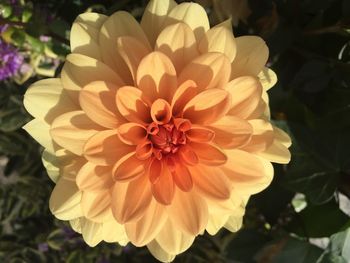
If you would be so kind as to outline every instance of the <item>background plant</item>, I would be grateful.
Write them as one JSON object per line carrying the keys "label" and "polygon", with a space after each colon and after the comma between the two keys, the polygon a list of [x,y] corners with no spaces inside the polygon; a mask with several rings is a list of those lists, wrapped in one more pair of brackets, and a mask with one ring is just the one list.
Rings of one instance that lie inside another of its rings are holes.
{"label": "background plant", "polygon": [[[213,237],[205,234],[197,239],[191,249],[176,258],[175,262],[242,262],[305,263],[350,262],[350,154],[350,138],[348,130],[350,123],[350,0],[249,0],[247,5],[249,9],[240,19],[234,29],[235,35],[257,34],[264,38],[270,49],[269,66],[279,75],[279,82],[270,92],[270,106],[275,124],[288,132],[293,137],[292,162],[288,165],[275,165],[275,179],[269,188],[251,199],[248,206],[243,229],[234,234],[224,231]],[[70,26],[77,15],[85,10],[109,14],[121,9],[127,10],[139,19],[147,0],[100,0],[38,0],[34,1],[14,0],[0,0],[0,40],[11,51],[5,51],[21,58],[21,65],[12,75],[0,80],[0,157],[1,169],[0,186],[0,262],[146,262],[154,261],[147,251],[129,246],[122,248],[116,245],[104,243],[90,249],[65,223],[56,221],[48,210],[48,200],[53,184],[48,178],[40,160],[41,149],[20,127],[30,119],[22,104],[22,97],[27,87],[38,79],[55,76],[69,51],[69,34]],[[228,16],[227,10],[218,8],[215,2],[220,2],[225,7],[225,0],[197,0],[206,7],[213,23],[217,23]],[[5,66],[2,45],[0,69]]]}

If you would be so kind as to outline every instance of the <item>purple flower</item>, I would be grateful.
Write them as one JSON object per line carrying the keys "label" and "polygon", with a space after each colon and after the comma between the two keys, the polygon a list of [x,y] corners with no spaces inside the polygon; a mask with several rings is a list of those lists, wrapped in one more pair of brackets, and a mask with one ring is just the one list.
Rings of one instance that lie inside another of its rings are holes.
{"label": "purple flower", "polygon": [[49,247],[47,243],[42,243],[38,244],[38,250],[41,252],[47,252],[49,249]]}
{"label": "purple flower", "polygon": [[0,39],[0,81],[4,80],[13,76],[17,73],[20,68],[22,64],[24,59],[23,57],[18,51],[15,47],[4,42]]}
{"label": "purple flower", "polygon": [[2,24],[4,25],[0,25],[0,34],[1,34],[7,30],[8,26],[8,24]]}

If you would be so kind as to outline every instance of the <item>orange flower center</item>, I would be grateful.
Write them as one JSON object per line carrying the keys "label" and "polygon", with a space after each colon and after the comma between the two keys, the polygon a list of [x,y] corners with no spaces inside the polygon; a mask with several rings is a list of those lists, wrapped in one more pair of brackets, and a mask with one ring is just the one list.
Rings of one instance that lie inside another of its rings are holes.
{"label": "orange flower center", "polygon": [[180,148],[181,147],[186,144],[186,131],[190,130],[192,124],[187,120],[179,118],[175,119],[171,119],[168,123],[160,125],[154,122],[150,124],[147,128],[148,134],[148,140],[152,143],[153,147],[153,155],[159,160],[168,155],[177,153]]}

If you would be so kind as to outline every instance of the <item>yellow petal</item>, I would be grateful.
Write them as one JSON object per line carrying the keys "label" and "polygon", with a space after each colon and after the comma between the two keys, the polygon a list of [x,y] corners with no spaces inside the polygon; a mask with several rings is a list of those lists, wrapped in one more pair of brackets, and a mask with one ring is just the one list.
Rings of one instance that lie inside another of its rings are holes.
{"label": "yellow petal", "polygon": [[54,153],[55,149],[55,145],[51,137],[50,132],[50,127],[48,123],[47,123],[43,120],[38,119],[34,119],[23,126],[24,131],[25,130],[41,145],[48,151],[52,153]]}
{"label": "yellow petal", "polygon": [[155,0],[151,0],[146,7],[143,15],[141,21],[141,26],[146,34],[149,40],[151,46],[154,46],[156,40],[160,32],[163,27],[164,20],[165,20],[168,13],[178,4],[173,0],[161,0],[163,1]]}
{"label": "yellow petal", "polygon": [[148,40],[145,34],[139,24],[132,15],[126,12],[122,11],[118,11],[112,15],[106,20],[101,29],[99,37],[100,51],[102,55],[103,61],[105,63],[119,74],[123,79],[125,83],[129,85],[133,83],[132,77],[128,68],[124,61],[118,52],[116,52],[117,48],[116,46],[119,37],[124,36],[128,36],[133,37],[137,39],[142,43],[143,43],[150,48]]}
{"label": "yellow petal", "polygon": [[85,218],[83,218],[81,222],[82,228],[82,235],[84,240],[90,247],[94,247],[95,246],[102,241],[103,237],[103,224],[94,222]]}
{"label": "yellow petal", "polygon": [[83,110],[91,120],[104,127],[109,128],[114,128],[119,127],[120,123],[124,122],[124,118],[120,115],[117,109],[116,102],[116,92],[117,88],[114,84],[102,81],[95,81],[90,83],[82,89],[80,93],[79,100],[81,106]]}
{"label": "yellow petal", "polygon": [[105,22],[108,17],[104,15],[96,13],[84,13],[80,14],[74,22],[72,28],[71,27],[70,39],[71,53],[77,53],[82,54],[96,59],[101,60],[101,56],[100,54],[98,41],[99,33],[103,23]]}
{"label": "yellow petal", "polygon": [[195,238],[195,236],[191,235],[189,235],[183,232],[176,228],[176,226],[168,219],[159,233],[156,238],[156,240],[163,250],[164,249],[167,253],[171,254],[176,255],[181,253],[188,249],[192,244]]}
{"label": "yellow petal", "polygon": [[155,50],[163,53],[169,57],[173,63],[177,72],[181,72],[181,71],[185,65],[199,55],[197,48],[197,43],[193,32],[190,27],[183,23],[178,23],[169,26],[164,29],[160,34],[157,39],[156,43]]}
{"label": "yellow petal", "polygon": [[227,57],[220,53],[214,53],[210,52],[202,55],[196,58],[192,61],[183,69],[179,75],[179,83],[183,83],[188,80],[193,80],[197,85],[201,89],[209,89],[213,88],[222,89],[229,80],[230,74],[230,63]]}
{"label": "yellow petal", "polygon": [[237,215],[233,214],[235,215],[231,215],[225,224],[225,228],[232,232],[236,232],[242,227],[243,219],[243,215]]}
{"label": "yellow petal", "polygon": [[45,168],[48,174],[48,175],[53,182],[57,182],[57,181],[59,178],[60,174],[59,161],[55,154],[48,152],[50,151],[44,150],[42,156],[42,161]]}
{"label": "yellow petal", "polygon": [[259,152],[258,155],[272,162],[283,164],[287,164],[289,163],[291,158],[291,154],[287,147],[275,139],[271,145],[264,151],[263,152]]}
{"label": "yellow petal", "polygon": [[269,68],[265,67],[259,74],[258,77],[265,91],[269,90],[272,87],[277,83],[277,76],[275,72]]}
{"label": "yellow petal", "polygon": [[157,259],[162,262],[172,262],[175,258],[176,255],[172,255],[166,252],[159,244],[156,240],[154,240],[147,244],[147,247],[152,255]]}
{"label": "yellow petal", "polygon": [[61,78],[64,89],[68,90],[70,95],[74,102],[78,103],[78,99],[79,91],[84,87],[91,82],[100,80],[112,83],[117,86],[123,86],[124,82],[116,72],[115,72],[108,66],[102,62],[93,58],[80,54],[69,54],[67,58],[61,73]]}
{"label": "yellow petal", "polygon": [[138,221],[130,223],[125,223],[125,227],[127,235],[131,242],[136,246],[140,247],[145,245],[152,241],[158,234],[162,228],[165,222],[166,222],[167,216],[165,212],[164,206],[161,205],[153,199],[149,207],[144,215]]}
{"label": "yellow petal", "polygon": [[180,191],[176,191],[173,201],[171,205],[167,207],[168,214],[170,219],[174,225],[190,235],[197,235],[202,232],[207,224],[208,220],[208,208],[206,203],[203,198],[196,194],[192,191],[187,193]]}
{"label": "yellow petal", "polygon": [[209,124],[214,122],[219,119],[226,114],[229,109],[231,105],[231,99],[228,92],[224,90],[216,89],[211,89],[203,91],[194,97],[188,102],[184,108],[183,113],[183,117],[190,120],[192,123],[199,124]]}
{"label": "yellow petal", "polygon": [[237,77],[250,75],[251,76],[256,76],[260,73],[267,61],[269,55],[269,51],[263,39],[259,37],[255,36],[242,36],[236,38],[237,52],[236,56],[233,62],[232,61],[231,79],[237,78]]}
{"label": "yellow petal", "polygon": [[69,221],[69,222],[72,228],[75,232],[77,232],[81,234],[81,220],[82,222],[81,218],[78,218],[74,219]]}
{"label": "yellow petal", "polygon": [[194,3],[181,3],[172,9],[168,15],[164,23],[164,27],[178,22],[182,22],[187,24],[193,31],[196,37],[197,41],[199,41],[210,27],[208,17],[205,10],[201,5]]}
{"label": "yellow petal", "polygon": [[124,226],[120,224],[115,220],[110,220],[112,221],[104,222],[103,225],[103,240],[110,243],[117,242],[122,245],[126,245],[126,244],[128,241],[125,231]]}
{"label": "yellow petal", "polygon": [[77,218],[82,216],[82,211],[80,205],[82,193],[78,188],[75,183],[75,182],[64,178],[60,178],[55,187],[51,195],[49,203],[49,207],[51,211],[58,219],[63,220],[69,220]]}
{"label": "yellow petal", "polygon": [[137,69],[141,61],[145,56],[151,52],[151,49],[146,45],[145,45],[137,39],[132,37],[127,36],[123,36],[118,38],[117,45],[118,51],[121,56],[128,67],[135,83],[136,83],[136,77]]}
{"label": "yellow petal", "polygon": [[58,116],[66,112],[77,110],[79,107],[75,104],[72,101],[64,90],[60,79],[56,78],[51,78],[38,81],[31,85],[25,93],[23,102],[26,109],[30,114],[36,118],[45,120],[49,124]]}
{"label": "yellow petal", "polygon": [[232,99],[231,110],[230,108],[229,114],[240,118],[245,119],[249,117],[255,110],[259,105],[261,98],[262,92],[262,88],[260,82],[256,78],[248,76],[244,76],[246,77],[241,77],[233,80],[226,85],[225,88],[231,95]]}
{"label": "yellow petal", "polygon": [[127,184],[128,183],[115,183],[112,193],[112,210],[114,217],[119,223],[123,224],[135,221],[142,217],[145,213],[149,207],[152,199],[152,195],[148,181],[148,178],[145,176],[136,179]]}
{"label": "yellow petal", "polygon": [[207,31],[205,35],[201,40],[198,47],[200,53],[215,52],[224,53],[231,63],[233,61],[236,55],[237,49],[236,44],[232,30],[231,20],[228,20],[214,27]]}
{"label": "yellow petal", "polygon": [[273,127],[275,139],[279,142],[281,143],[288,148],[291,146],[292,142],[290,137],[286,132],[281,129],[277,127]]}
{"label": "yellow petal", "polygon": [[167,56],[160,52],[155,51],[144,57],[142,61],[141,61],[137,71],[137,82],[138,88],[142,90],[145,96],[150,99],[151,102],[159,98],[170,100],[174,93],[177,88],[177,83],[176,72],[171,60]]}
{"label": "yellow petal", "polygon": [[221,215],[216,214],[215,215],[211,215],[209,218],[207,227],[206,228],[207,232],[211,235],[216,235],[221,228],[225,225],[229,217],[229,214],[219,214]]}
{"label": "yellow petal", "polygon": [[117,134],[117,130],[105,130],[96,133],[87,140],[84,146],[83,153],[85,158],[89,160],[89,161],[98,165],[113,165],[121,158],[126,154],[133,150],[133,148],[127,145],[122,142]]}
{"label": "yellow petal", "polygon": [[102,128],[90,120],[83,111],[72,111],[64,114],[56,118],[52,124],[51,128],[50,133],[53,139],[57,144],[66,149],[80,156],[83,152],[83,148],[88,139],[98,132]]}
{"label": "yellow petal", "polygon": [[273,176],[274,171],[272,166],[270,162],[260,157],[250,153],[243,151],[234,149],[236,150],[225,150],[228,157],[228,161],[222,166],[222,169],[225,173],[228,178],[233,182],[233,186],[237,193],[241,193],[245,195],[249,195],[257,193],[261,191],[267,187],[271,183]]}

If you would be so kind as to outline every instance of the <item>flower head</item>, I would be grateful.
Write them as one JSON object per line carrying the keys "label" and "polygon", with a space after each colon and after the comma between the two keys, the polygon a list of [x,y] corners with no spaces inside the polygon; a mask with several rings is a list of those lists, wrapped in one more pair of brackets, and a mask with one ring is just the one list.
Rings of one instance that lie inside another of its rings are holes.
{"label": "flower head", "polygon": [[190,247],[196,236],[206,231],[214,235],[222,226],[234,232],[240,228],[245,206],[249,196],[266,188],[273,178],[272,162],[289,163],[289,136],[270,123],[267,91],[276,81],[276,75],[264,66],[268,57],[268,50],[263,40],[252,36],[234,38],[229,20],[210,29],[206,12],[200,5],[192,3],[177,4],[171,0],[151,0],[146,9],[140,25],[130,14],[120,11],[109,17],[94,13],[86,13],[79,16],[73,25],[71,33],[71,54],[67,56],[60,78],[41,80],[28,89],[24,102],[27,109],[35,118],[24,127],[44,148],[43,161],[50,177],[56,182],[50,201],[50,209],[57,218],[70,221],[72,228],[83,235],[84,240],[92,247],[103,240],[124,245],[129,242],[137,246],[147,246],[153,255],[163,261],[169,261]]}
{"label": "flower head", "polygon": [[19,53],[18,52],[16,48],[11,45],[4,42],[0,39],[0,81],[4,80],[13,76],[16,75],[21,66],[23,62],[23,56]]}

